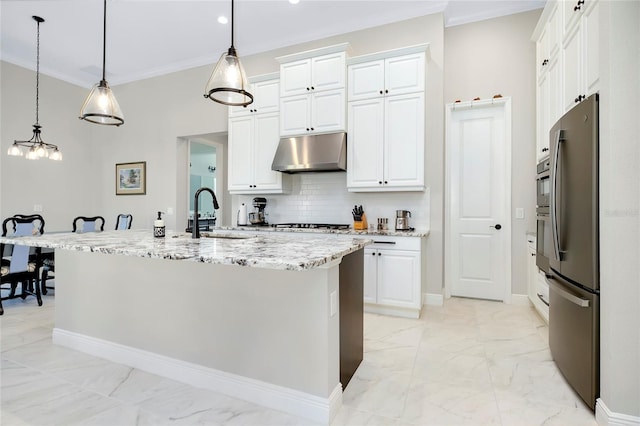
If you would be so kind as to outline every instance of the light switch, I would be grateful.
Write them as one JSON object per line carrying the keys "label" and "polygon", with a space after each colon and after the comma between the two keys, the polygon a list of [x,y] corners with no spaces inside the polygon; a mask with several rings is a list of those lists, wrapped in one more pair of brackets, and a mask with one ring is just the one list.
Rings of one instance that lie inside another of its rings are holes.
{"label": "light switch", "polygon": [[515,213],[516,219],[524,219],[524,208],[516,208]]}
{"label": "light switch", "polygon": [[171,207],[167,207],[166,214],[169,215],[173,215],[174,213],[173,208]]}

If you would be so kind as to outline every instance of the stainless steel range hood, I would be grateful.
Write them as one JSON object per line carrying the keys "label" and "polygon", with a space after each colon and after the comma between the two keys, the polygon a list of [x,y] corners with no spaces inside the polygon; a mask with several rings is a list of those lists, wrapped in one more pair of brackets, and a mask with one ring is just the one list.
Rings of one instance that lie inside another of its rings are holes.
{"label": "stainless steel range hood", "polygon": [[342,133],[323,134],[281,138],[272,164],[272,170],[288,173],[311,172],[346,171],[346,133]]}

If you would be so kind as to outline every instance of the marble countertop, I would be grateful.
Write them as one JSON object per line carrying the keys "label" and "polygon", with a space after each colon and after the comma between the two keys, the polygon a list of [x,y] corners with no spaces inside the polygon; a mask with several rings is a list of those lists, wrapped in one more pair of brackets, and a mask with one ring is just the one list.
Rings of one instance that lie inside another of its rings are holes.
{"label": "marble countertop", "polygon": [[290,234],[278,234],[250,235],[240,232],[201,232],[202,239],[192,239],[189,233],[167,231],[166,238],[153,238],[153,230],[127,230],[84,233],[46,233],[40,236],[14,237],[0,237],[0,241],[10,244],[27,245],[37,247],[163,259],[167,259],[284,270],[300,271],[316,268],[360,249],[372,241],[365,238],[337,239],[321,235],[311,238],[298,239]]}
{"label": "marble countertop", "polygon": [[251,226],[224,227],[224,226],[214,228],[214,230],[233,231],[269,232],[272,233],[304,233],[327,234],[331,234],[354,235],[366,237],[369,236],[391,236],[414,237],[425,237],[429,235],[429,230],[397,231],[392,230],[384,231],[355,230],[351,228],[342,230],[338,229],[320,229],[298,228],[278,228],[271,226]]}

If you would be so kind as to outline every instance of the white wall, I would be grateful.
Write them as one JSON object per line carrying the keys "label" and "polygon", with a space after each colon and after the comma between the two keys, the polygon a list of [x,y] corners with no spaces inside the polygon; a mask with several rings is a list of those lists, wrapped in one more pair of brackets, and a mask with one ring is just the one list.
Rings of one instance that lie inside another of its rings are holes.
{"label": "white wall", "polygon": [[[35,91],[36,77],[35,72],[0,61],[0,141],[0,217],[5,218],[14,214],[31,214],[36,204],[42,206],[42,214],[45,219],[45,231],[71,230],[73,218],[80,215],[90,216],[102,213],[99,206],[100,193],[95,189],[106,166],[100,159],[102,148],[95,136],[95,126],[83,122],[77,118],[87,90],[41,74],[40,83],[39,122],[42,127],[42,140],[57,145],[63,153],[63,161],[39,160],[27,160],[23,157],[9,157],[6,153],[14,140],[28,140],[33,136],[32,126],[35,122]],[[113,193],[115,189],[115,165],[109,164],[109,190]],[[115,227],[116,214],[105,216],[107,228]]]}
{"label": "white wall", "polygon": [[[542,10],[527,12],[445,29],[445,67],[444,94],[445,104],[458,100],[469,101],[477,97],[488,99],[497,94],[512,97],[512,174],[511,210],[512,214],[511,248],[512,294],[527,294],[527,260],[526,231],[535,231],[536,224],[535,215],[535,131],[536,127],[535,44],[529,41]],[[525,220],[515,219],[515,210],[518,206],[525,208]]]}
{"label": "white wall", "polygon": [[640,132],[640,109],[638,102],[640,93],[640,1],[605,1],[600,3],[600,74],[601,78],[600,101],[600,228],[601,330],[600,334],[601,360],[601,397],[608,409],[616,413],[635,416],[636,425],[640,420],[640,162],[640,148],[638,136]]}

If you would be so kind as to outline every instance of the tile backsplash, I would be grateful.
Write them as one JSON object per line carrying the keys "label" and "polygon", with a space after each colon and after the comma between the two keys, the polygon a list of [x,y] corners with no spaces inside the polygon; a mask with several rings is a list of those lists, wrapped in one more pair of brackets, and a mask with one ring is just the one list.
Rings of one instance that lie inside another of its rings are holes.
{"label": "tile backsplash", "polygon": [[[265,209],[267,221],[272,224],[291,222],[314,223],[330,223],[353,224],[352,212],[354,205],[362,205],[369,223],[377,223],[377,218],[384,217],[389,218],[389,228],[393,229],[395,218],[396,210],[411,210],[410,226],[419,229],[429,229],[430,201],[430,195],[428,187],[424,192],[387,192],[357,193],[346,191],[346,172],[327,172],[325,173],[304,173],[292,175],[292,190],[290,194],[274,195],[263,195],[267,200],[267,205]],[[242,195],[233,197],[236,208],[242,203],[246,203],[248,211],[253,211],[252,200],[255,196],[246,196]]]}

